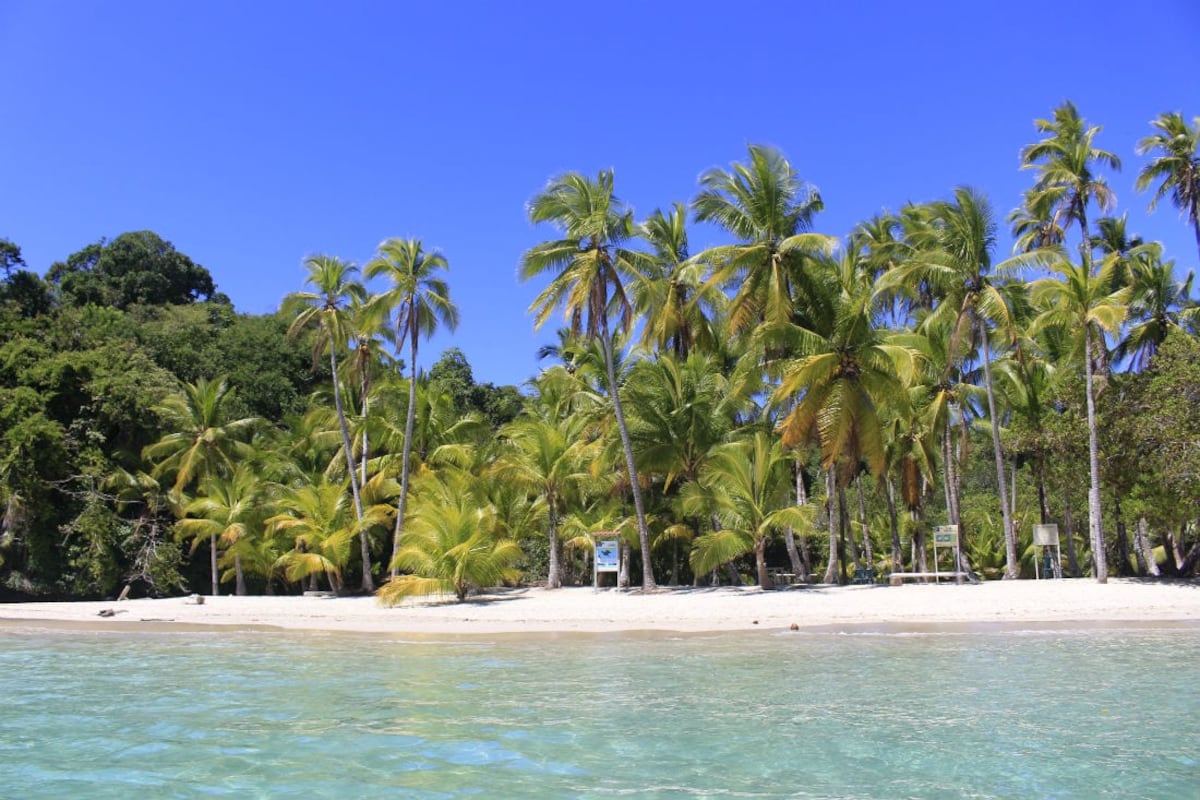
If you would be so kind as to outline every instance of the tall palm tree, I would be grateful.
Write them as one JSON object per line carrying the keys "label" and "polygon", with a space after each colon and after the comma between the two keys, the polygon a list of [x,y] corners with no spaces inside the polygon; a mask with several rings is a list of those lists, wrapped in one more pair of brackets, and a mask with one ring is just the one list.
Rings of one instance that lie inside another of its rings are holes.
{"label": "tall palm tree", "polygon": [[1030,289],[1035,305],[1043,310],[1035,320],[1035,328],[1057,328],[1071,332],[1080,346],[1085,372],[1085,385],[1089,447],[1089,489],[1088,500],[1089,528],[1097,579],[1101,583],[1107,582],[1107,565],[1101,516],[1100,483],[1095,404],[1094,372],[1091,355],[1097,346],[1104,347],[1104,332],[1116,333],[1126,315],[1130,291],[1128,287],[1112,291],[1112,261],[1105,262],[1097,275],[1093,275],[1085,265],[1076,265],[1064,259],[1049,265],[1061,277],[1039,279],[1031,284]]}
{"label": "tall palm tree", "polygon": [[775,327],[793,323],[797,305],[810,290],[801,262],[803,256],[830,252],[837,242],[834,238],[810,232],[813,219],[824,207],[818,190],[802,180],[780,151],[763,145],[749,145],[747,163],[733,163],[729,170],[713,168],[700,176],[701,191],[691,203],[697,221],[715,223],[738,239],[738,243],[710,248],[697,258],[713,265],[712,282],[722,286],[737,285],[729,309],[729,326],[735,334],[763,323]]}
{"label": "tall palm tree", "polygon": [[[459,317],[457,307],[450,301],[449,286],[441,274],[449,270],[449,264],[441,252],[424,250],[420,240],[391,238],[379,244],[375,258],[365,266],[367,278],[385,277],[391,286],[377,301],[396,315],[395,333],[398,352],[407,342],[409,358],[409,399],[401,464],[401,485],[393,534],[392,562],[397,552],[403,527],[409,488],[411,442],[416,405],[417,361],[420,338],[430,338],[440,325],[452,331],[457,327]],[[397,575],[393,566],[392,577]]]}
{"label": "tall palm tree", "polygon": [[1103,177],[1096,173],[1097,167],[1106,166],[1116,171],[1121,169],[1120,159],[1114,154],[1096,147],[1094,141],[1102,126],[1088,126],[1072,102],[1066,101],[1055,109],[1053,120],[1035,119],[1035,129],[1046,136],[1042,140],[1023,149],[1021,155],[1023,169],[1036,169],[1038,173],[1033,193],[1034,206],[1054,210],[1055,220],[1064,228],[1073,222],[1078,224],[1081,235],[1081,253],[1085,267],[1091,270],[1091,240],[1088,222],[1088,208],[1093,202],[1106,214],[1115,203],[1115,196]]}
{"label": "tall palm tree", "polygon": [[357,379],[360,410],[358,426],[361,437],[358,480],[360,488],[365,485],[368,479],[367,470],[370,457],[370,443],[369,432],[371,428],[369,413],[374,381],[383,366],[389,364],[391,360],[382,347],[384,338],[391,334],[387,317],[387,311],[381,304],[355,298],[351,306],[352,342],[353,346],[348,363],[352,375]]}
{"label": "tall palm tree", "polygon": [[1159,131],[1138,141],[1136,152],[1140,155],[1155,154],[1151,161],[1142,168],[1134,184],[1140,193],[1157,181],[1158,185],[1149,207],[1152,212],[1159,201],[1169,193],[1174,204],[1193,226],[1198,249],[1200,252],[1200,118],[1195,118],[1190,126],[1179,112],[1168,112],[1161,115],[1150,123]]}
{"label": "tall palm tree", "polygon": [[[314,362],[327,348],[329,356],[334,401],[342,442],[342,447],[357,519],[361,522],[364,514],[356,472],[350,434],[342,397],[341,380],[338,369],[338,355],[354,335],[350,312],[351,304],[365,300],[366,290],[354,277],[359,270],[355,265],[333,256],[316,255],[305,258],[306,282],[312,287],[312,291],[297,292],[287,296],[283,304],[284,312],[294,317],[287,334],[294,337],[304,330],[315,327]],[[365,528],[359,531],[362,566],[362,591],[374,592],[369,542]]]}
{"label": "tall palm tree", "polygon": [[553,278],[529,307],[539,329],[560,305],[564,308],[572,331],[599,342],[603,352],[609,392],[626,461],[626,470],[635,508],[639,541],[643,562],[643,589],[654,589],[655,583],[644,503],[617,380],[610,317],[615,314],[618,332],[628,332],[632,321],[632,307],[624,287],[624,277],[636,273],[636,258],[625,245],[635,232],[632,214],[613,193],[613,171],[600,171],[595,181],[575,172],[553,178],[543,191],[532,199],[527,209],[531,222],[554,224],[562,233],[562,237],[532,247],[523,254],[518,272],[523,282],[549,272]]}
{"label": "tall palm tree", "polygon": [[703,263],[689,258],[685,207],[676,202],[667,213],[656,209],[639,227],[640,236],[651,246],[651,253],[631,252],[638,262],[638,270],[630,284],[630,296],[636,311],[643,319],[642,345],[652,345],[660,351],[670,350],[678,359],[685,359],[694,348],[712,349],[717,335],[709,318],[705,315],[704,306],[724,296],[713,292],[706,292],[702,279]]}
{"label": "tall palm tree", "polygon": [[[935,295],[935,305],[921,323],[923,332],[946,332],[950,356],[959,366],[980,347],[1006,547],[1006,579],[1019,578],[1020,567],[1017,534],[1013,524],[1000,437],[1000,422],[992,373],[989,322],[997,326],[1009,342],[1013,337],[1012,319],[1005,294],[992,283],[992,256],[996,240],[996,222],[987,198],[968,187],[956,188],[953,201],[939,201],[910,213],[912,251],[909,260],[887,274],[880,284],[889,289],[920,284],[930,287]],[[1017,255],[995,268],[1002,271],[1048,261],[1046,250]]]}
{"label": "tall palm tree", "polygon": [[1117,344],[1114,354],[1118,359],[1128,356],[1137,370],[1145,370],[1172,328],[1186,328],[1200,318],[1200,309],[1190,295],[1194,274],[1190,271],[1181,282],[1174,277],[1175,261],[1164,261],[1161,256],[1161,248],[1156,241],[1143,257],[1135,260],[1129,282],[1130,295],[1128,316],[1131,321],[1125,337]]}

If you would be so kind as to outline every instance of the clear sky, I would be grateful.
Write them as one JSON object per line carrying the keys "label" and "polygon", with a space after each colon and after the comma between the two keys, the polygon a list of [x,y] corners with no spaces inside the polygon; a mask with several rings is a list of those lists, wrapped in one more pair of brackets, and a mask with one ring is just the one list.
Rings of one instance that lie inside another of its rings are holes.
{"label": "clear sky", "polygon": [[[989,195],[1001,221],[1034,178],[1018,169],[1020,147],[1037,139],[1032,122],[1069,97],[1091,123],[1104,126],[1097,145],[1120,154],[1126,169],[1109,178],[1134,233],[1163,241],[1181,273],[1197,265],[1193,236],[1170,204],[1146,216],[1147,198],[1131,188],[1141,160],[1132,150],[1158,112],[1173,110],[1200,117],[1200,2],[1193,0],[1010,2],[704,2],[364,2],[0,0],[0,235],[20,244],[30,268],[40,271],[91,242],[132,230],[152,229],[205,267],[241,312],[266,313],[303,284],[303,256],[321,251],[364,264],[384,237],[417,237],[445,253],[462,321],[457,333],[422,344],[423,367],[450,345],[464,350],[478,380],[518,384],[538,371],[535,349],[553,336],[553,323],[536,335],[526,309],[541,286],[517,283],[516,266],[522,250],[554,234],[528,224],[524,205],[555,173],[615,168],[617,193],[641,215],[694,195],[699,173],[744,158],[747,142],[779,146],[826,200],[815,229],[839,236],[881,209],[945,197],[959,184],[971,184]],[[692,252],[718,241],[715,231],[696,229]],[[1002,224],[1001,257],[1011,245]]]}

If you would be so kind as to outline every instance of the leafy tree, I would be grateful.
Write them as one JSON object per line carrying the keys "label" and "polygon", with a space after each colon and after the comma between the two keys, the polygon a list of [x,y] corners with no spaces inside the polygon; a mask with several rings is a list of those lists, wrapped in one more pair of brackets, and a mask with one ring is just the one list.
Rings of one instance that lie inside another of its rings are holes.
{"label": "leafy tree", "polygon": [[124,309],[136,304],[185,304],[214,297],[215,286],[208,270],[196,264],[167,241],[150,231],[123,233],[111,241],[101,240],[67,257],[66,261],[53,264],[47,274],[47,280],[57,286],[64,302],[73,305],[98,304]]}
{"label": "leafy tree", "polygon": [[635,508],[639,541],[643,562],[643,589],[655,588],[645,507],[616,373],[610,315],[616,314],[618,331],[628,332],[632,321],[632,307],[624,288],[623,275],[635,274],[637,259],[624,244],[635,234],[632,214],[613,194],[613,172],[602,170],[594,181],[574,172],[553,178],[544,190],[530,202],[528,211],[531,222],[555,224],[564,237],[537,245],[523,253],[519,273],[523,281],[550,272],[552,280],[529,307],[535,315],[535,327],[540,328],[560,305],[564,307],[572,333],[598,342],[602,350],[610,398],[626,461],[626,472]]}

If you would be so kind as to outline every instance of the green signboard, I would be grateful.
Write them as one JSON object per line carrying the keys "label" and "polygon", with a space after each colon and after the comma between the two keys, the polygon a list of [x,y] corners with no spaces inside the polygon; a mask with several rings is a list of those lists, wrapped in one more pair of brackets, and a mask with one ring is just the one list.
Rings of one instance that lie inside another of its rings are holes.
{"label": "green signboard", "polygon": [[942,547],[956,547],[958,544],[958,525],[946,525],[933,527],[933,542],[935,548]]}

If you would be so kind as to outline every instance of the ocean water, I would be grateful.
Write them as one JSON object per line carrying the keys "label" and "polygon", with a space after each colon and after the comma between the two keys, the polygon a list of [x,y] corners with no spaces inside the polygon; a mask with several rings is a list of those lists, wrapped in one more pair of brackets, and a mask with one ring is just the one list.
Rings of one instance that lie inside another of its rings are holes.
{"label": "ocean water", "polygon": [[688,636],[636,635],[416,642],[391,637],[248,631],[85,633],[0,627],[0,798],[25,798],[663,798],[1200,798],[1200,626],[1166,628],[897,633],[759,633]]}

